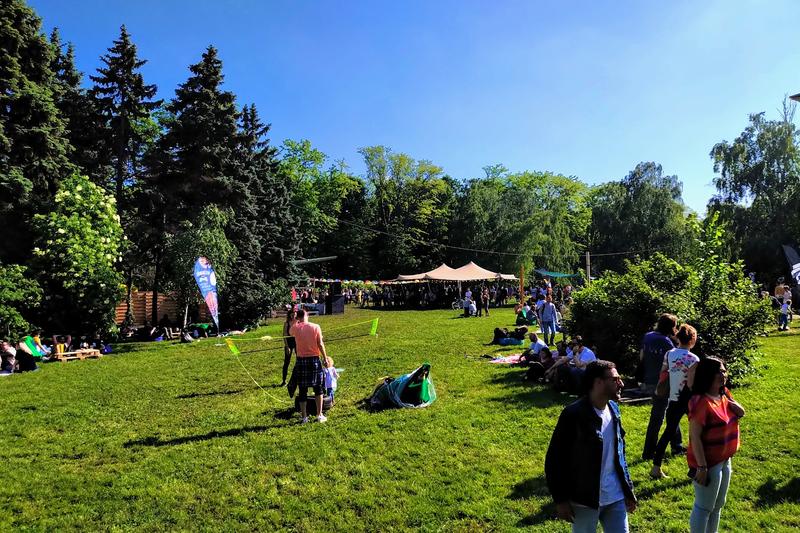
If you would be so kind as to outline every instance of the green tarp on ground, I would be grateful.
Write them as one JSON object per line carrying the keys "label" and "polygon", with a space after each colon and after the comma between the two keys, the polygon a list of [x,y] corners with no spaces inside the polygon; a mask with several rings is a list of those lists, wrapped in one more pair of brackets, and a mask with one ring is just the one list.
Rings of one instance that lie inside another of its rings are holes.
{"label": "green tarp on ground", "polygon": [[415,408],[426,407],[435,401],[437,397],[433,383],[430,377],[430,364],[426,362],[414,371],[398,378],[386,378],[375,390],[369,400],[370,408],[377,409],[392,407]]}

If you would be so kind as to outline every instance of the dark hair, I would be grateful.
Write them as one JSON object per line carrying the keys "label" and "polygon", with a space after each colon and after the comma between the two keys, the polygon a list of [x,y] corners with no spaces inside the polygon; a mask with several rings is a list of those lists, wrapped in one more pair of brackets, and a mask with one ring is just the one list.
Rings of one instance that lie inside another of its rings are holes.
{"label": "dark hair", "polygon": [[695,372],[694,380],[691,392],[695,395],[701,395],[709,392],[715,378],[719,373],[724,364],[723,361],[715,357],[706,357],[698,362]]}
{"label": "dark hair", "polygon": [[586,394],[590,393],[594,385],[595,380],[599,378],[605,378],[606,371],[617,367],[613,362],[605,360],[595,360],[588,364],[582,378],[583,379],[582,384],[584,393]]}
{"label": "dark hair", "polygon": [[295,319],[297,315],[297,312],[293,309],[288,309],[286,314],[286,318],[287,322]]}
{"label": "dark hair", "polygon": [[677,327],[678,320],[676,316],[668,313],[663,313],[659,318],[657,322],[655,330],[660,333],[666,336],[669,336],[673,334],[673,330]]}
{"label": "dark hair", "polygon": [[687,344],[693,340],[697,340],[697,332],[695,328],[687,324],[682,324],[679,329],[676,335],[679,341],[683,344]]}
{"label": "dark hair", "polygon": [[548,359],[552,359],[552,354],[551,350],[547,347],[542,347],[539,353],[539,356],[540,360]]}
{"label": "dark hair", "polygon": [[584,346],[584,343],[582,338],[579,334],[572,339],[575,345],[582,346]]}
{"label": "dark hair", "polygon": [[306,310],[302,308],[299,308],[296,313],[296,317],[297,319],[302,321],[306,315]]}

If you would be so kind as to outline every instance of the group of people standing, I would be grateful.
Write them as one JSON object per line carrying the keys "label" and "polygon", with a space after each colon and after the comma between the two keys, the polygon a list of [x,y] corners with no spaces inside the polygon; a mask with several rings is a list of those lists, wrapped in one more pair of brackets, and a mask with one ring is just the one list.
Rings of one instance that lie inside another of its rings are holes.
{"label": "group of people standing", "polygon": [[[642,458],[654,461],[650,474],[655,480],[667,477],[661,467],[667,447],[672,444],[673,454],[686,454],[689,477],[693,480],[695,499],[689,522],[691,532],[711,533],[718,530],[721,510],[725,503],[731,476],[731,458],[739,448],[739,421],[746,413],[726,387],[727,376],[724,361],[713,357],[700,358],[691,351],[697,341],[697,331],[688,324],[679,325],[675,315],[663,314],[654,329],[643,337],[641,353],[643,376],[642,389],[654,397]],[[626,459],[625,439],[618,404],[624,384],[612,362],[600,360],[589,362],[582,376],[583,396],[562,411],[547,452],[545,470],[548,486],[556,504],[558,517],[571,522],[573,531],[595,531],[599,521],[606,532],[625,532],[629,531],[627,514],[636,509],[636,498]],[[679,426],[684,414],[689,418],[689,449],[683,448]],[[659,439],[658,435],[665,417],[666,425]]]}

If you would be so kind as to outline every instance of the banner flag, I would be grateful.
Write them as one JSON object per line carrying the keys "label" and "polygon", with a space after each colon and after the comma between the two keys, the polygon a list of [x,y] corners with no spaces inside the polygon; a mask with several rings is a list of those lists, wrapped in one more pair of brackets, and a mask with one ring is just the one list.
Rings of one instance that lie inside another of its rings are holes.
{"label": "banner flag", "polygon": [[377,335],[378,323],[378,318],[375,318],[372,322],[370,333],[371,336],[375,336]]}
{"label": "banner flag", "polygon": [[798,284],[800,284],[800,256],[796,250],[796,249],[791,246],[787,245],[783,245],[784,253],[789,264],[791,269],[791,274]]}
{"label": "banner flag", "polygon": [[194,277],[203,298],[207,306],[218,329],[219,329],[217,288],[217,282],[214,270],[207,258],[200,256],[196,261],[194,267]]}

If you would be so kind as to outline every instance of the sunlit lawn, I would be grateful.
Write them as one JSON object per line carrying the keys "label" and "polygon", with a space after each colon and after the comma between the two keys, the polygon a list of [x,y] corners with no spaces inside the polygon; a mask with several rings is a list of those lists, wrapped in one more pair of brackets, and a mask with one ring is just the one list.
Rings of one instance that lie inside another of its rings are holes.
{"label": "sunlit lawn", "polygon": [[[479,359],[495,325],[509,325],[511,310],[494,311],[488,319],[460,319],[452,311],[382,312],[348,309],[345,316],[319,318],[337,367],[344,368],[336,405],[327,424],[298,425],[284,389],[278,388],[282,353],[275,343],[240,341],[243,363],[267,391],[261,392],[217,338],[191,346],[161,343],[129,345],[100,360],[45,365],[39,372],[8,377],[0,381],[0,445],[3,461],[0,471],[0,527],[57,530],[135,529],[344,531],[401,529],[452,530],[567,530],[566,524],[554,522],[543,477],[543,457],[559,411],[571,398],[520,381],[520,369],[501,368]],[[749,413],[742,423],[742,450],[734,460],[734,478],[722,521],[723,531],[788,530],[800,527],[800,487],[798,449],[800,430],[797,402],[799,335],[774,333],[763,343],[762,375],[734,392]],[[672,477],[660,483],[646,477],[650,466],[638,460],[650,408],[646,406],[623,406],[633,478],[641,501],[631,523],[636,531],[686,531],[693,498],[683,458],[670,459],[664,467]],[[439,399],[431,408],[370,413],[359,406],[381,376],[405,373],[430,360]],[[369,326],[340,327],[379,316],[379,337],[364,336]],[[279,322],[248,336],[279,335]]]}

